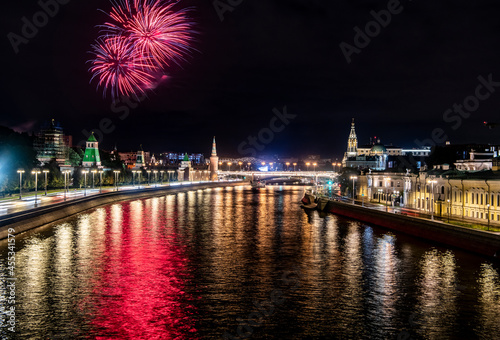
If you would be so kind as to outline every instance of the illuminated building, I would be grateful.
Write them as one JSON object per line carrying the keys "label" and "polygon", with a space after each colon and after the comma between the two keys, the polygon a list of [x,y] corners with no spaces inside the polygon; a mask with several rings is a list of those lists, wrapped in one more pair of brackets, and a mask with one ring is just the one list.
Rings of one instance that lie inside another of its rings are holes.
{"label": "illuminated building", "polygon": [[[355,129],[354,119],[353,119],[348,139],[347,151],[344,153],[344,157],[341,164],[345,167],[351,167],[361,169],[369,169],[382,171],[391,168],[397,168],[402,162],[407,164],[410,157],[418,170],[425,163],[425,159],[430,155],[430,147],[425,147],[418,149],[406,149],[396,146],[389,145],[389,146],[381,144],[380,139],[374,138],[371,144],[359,146]],[[418,157],[420,160],[414,160],[413,157]]]}
{"label": "illuminated building", "polygon": [[217,171],[218,173],[218,167],[219,159],[217,155],[216,146],[215,135],[213,139],[211,158],[210,156],[210,163],[209,167],[210,171],[210,180],[212,181],[216,181],[218,180],[218,176]]}
{"label": "illuminated building", "polygon": [[63,130],[59,123],[52,119],[50,123],[45,123],[39,132],[35,134],[34,145],[34,149],[36,152],[36,157],[42,164],[42,165],[54,160],[60,165],[64,165],[66,160],[68,159],[67,154],[67,148],[65,147]]}
{"label": "illuminated building", "polygon": [[82,163],[83,167],[95,167],[102,168],[101,163],[99,151],[98,147],[98,143],[93,133],[89,136],[89,137],[86,143],[86,147]]}

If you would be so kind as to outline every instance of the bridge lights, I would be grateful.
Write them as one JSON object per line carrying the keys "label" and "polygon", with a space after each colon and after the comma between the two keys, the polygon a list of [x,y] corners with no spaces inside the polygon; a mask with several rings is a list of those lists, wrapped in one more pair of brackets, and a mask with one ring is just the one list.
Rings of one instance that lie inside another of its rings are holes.
{"label": "bridge lights", "polygon": [[295,170],[297,163],[293,163],[294,171],[295,173]]}
{"label": "bridge lights", "polygon": [[307,171],[309,170],[310,162],[308,162],[306,163]]}
{"label": "bridge lights", "polygon": [[291,163],[287,162],[285,163],[287,167],[286,170],[289,171],[289,168],[290,164]]}

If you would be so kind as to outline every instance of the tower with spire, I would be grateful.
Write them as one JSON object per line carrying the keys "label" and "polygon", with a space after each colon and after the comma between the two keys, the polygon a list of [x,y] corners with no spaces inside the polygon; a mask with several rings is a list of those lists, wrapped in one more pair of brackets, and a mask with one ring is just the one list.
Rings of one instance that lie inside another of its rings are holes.
{"label": "tower with spire", "polygon": [[347,158],[352,157],[356,157],[358,152],[357,153],[358,143],[355,128],[354,118],[352,118],[351,128],[350,133],[348,139],[348,143],[347,150],[342,161],[344,168],[346,165]]}
{"label": "tower with spire", "polygon": [[83,167],[95,167],[102,168],[101,163],[99,151],[98,147],[98,143],[95,137],[93,131],[92,133],[87,140],[86,145],[85,154],[84,154],[82,163]]}
{"label": "tower with spire", "polygon": [[212,151],[210,159],[210,167],[209,165],[210,173],[210,177],[211,181],[217,181],[218,179],[218,174],[217,176],[218,169],[218,165],[219,159],[217,155],[216,146],[215,135],[213,138]]}
{"label": "tower with spire", "polygon": [[136,157],[136,161],[133,169],[140,169],[144,167],[145,167],[145,157],[143,149],[141,144],[140,146],[140,150],[137,152]]}

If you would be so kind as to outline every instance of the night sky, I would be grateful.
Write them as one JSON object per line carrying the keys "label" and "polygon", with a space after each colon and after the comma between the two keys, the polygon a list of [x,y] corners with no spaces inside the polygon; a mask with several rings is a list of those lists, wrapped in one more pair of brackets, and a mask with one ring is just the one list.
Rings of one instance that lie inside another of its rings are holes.
{"label": "night sky", "polygon": [[198,32],[189,61],[167,71],[168,78],[122,119],[126,105],[122,103],[112,110],[110,97],[104,99],[95,82],[89,85],[89,49],[100,30],[95,27],[108,19],[99,9],[107,11],[112,7],[109,1],[70,1],[60,7],[58,13],[26,44],[21,44],[17,55],[7,37],[9,31],[20,35],[23,15],[31,21],[34,14],[41,9],[35,0],[17,0],[4,3],[1,12],[3,34],[2,43],[3,74],[1,80],[2,113],[0,123],[20,131],[32,131],[43,121],[53,118],[60,121],[66,133],[73,135],[75,145],[84,138],[82,130],[98,129],[103,118],[112,122],[115,131],[103,135],[101,146],[110,150],[116,144],[120,151],[136,150],[142,143],[144,150],[210,153],[212,135],[217,136],[219,155],[224,156],[249,156],[238,151],[238,145],[270,125],[274,107],[281,111],[286,106],[288,114],[297,116],[263,148],[262,153],[296,156],[311,154],[340,158],[345,150],[352,116],[356,119],[359,144],[368,143],[371,136],[377,136],[386,144],[416,147],[415,139],[431,138],[433,129],[442,129],[452,143],[499,143],[500,127],[491,130],[483,126],[483,121],[499,122],[500,87],[493,85],[491,94],[483,87],[478,107],[464,118],[450,111],[446,122],[442,114],[475,93],[482,77],[500,81],[500,2],[494,0],[402,1],[397,14],[392,14],[390,23],[364,47],[351,55],[348,63],[339,45],[343,42],[355,46],[355,26],[365,31],[365,25],[375,19],[370,12],[386,10],[392,1],[246,0],[223,14],[222,22],[212,1],[179,1],[179,7],[193,7],[191,14]]}

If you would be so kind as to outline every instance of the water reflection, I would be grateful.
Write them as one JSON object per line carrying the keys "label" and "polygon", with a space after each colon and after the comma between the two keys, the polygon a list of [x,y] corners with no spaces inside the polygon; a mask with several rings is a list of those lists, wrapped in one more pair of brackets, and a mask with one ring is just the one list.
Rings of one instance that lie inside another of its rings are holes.
{"label": "water reflection", "polygon": [[[201,190],[115,204],[96,209],[29,236],[19,238],[17,252],[18,312],[19,338],[106,339],[174,339],[219,338],[226,332],[236,336],[240,326],[277,292],[282,296],[280,304],[267,303],[267,314],[251,327],[252,338],[342,338],[379,339],[398,338],[402,331],[410,330],[413,338],[493,338],[499,334],[500,296],[498,268],[473,255],[444,250],[408,237],[344,218],[300,210],[298,202],[303,191],[299,188],[268,187],[259,191],[230,187],[208,190]],[[0,246],[2,257],[0,271],[5,273],[6,242]],[[298,285],[291,285],[283,279],[285,273],[292,273]]]}
{"label": "water reflection", "polygon": [[457,309],[456,300],[459,293],[456,287],[457,278],[456,275],[456,260],[452,252],[446,251],[444,253],[434,249],[425,253],[421,262],[421,276],[419,284],[419,292],[416,322],[420,325],[419,333],[424,336],[430,339],[440,339],[449,337],[456,328],[456,317]]}

